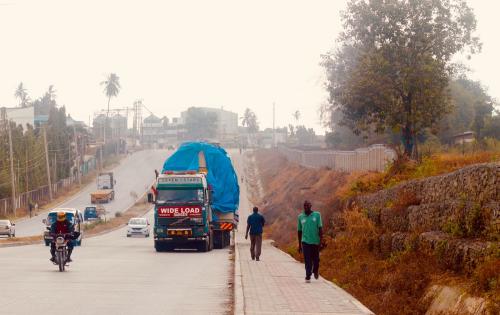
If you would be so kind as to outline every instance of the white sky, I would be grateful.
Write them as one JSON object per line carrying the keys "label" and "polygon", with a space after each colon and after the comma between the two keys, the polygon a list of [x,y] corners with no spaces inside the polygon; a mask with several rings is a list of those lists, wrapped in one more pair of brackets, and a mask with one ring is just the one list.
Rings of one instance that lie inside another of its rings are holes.
{"label": "white sky", "polygon": [[[189,106],[206,106],[221,107],[242,114],[247,106],[255,111],[262,127],[272,127],[272,102],[276,102],[276,126],[283,126],[294,122],[292,112],[298,110],[303,114],[300,122],[321,132],[318,109],[327,96],[323,87],[323,69],[319,66],[320,56],[334,46],[334,41],[341,28],[339,10],[344,8],[346,1],[320,0],[206,1],[96,1],[0,0],[0,106],[15,106],[17,102],[13,95],[19,81],[24,83],[31,98],[35,99],[43,95],[50,83],[56,87],[58,103],[66,105],[68,111],[74,118],[88,122],[93,112],[105,107],[106,99],[99,84],[108,72],[115,72],[121,78],[122,92],[111,103],[112,108],[131,106],[134,100],[143,99],[144,104],[157,115],[174,117]],[[500,100],[500,87],[498,59],[500,55],[500,42],[498,35],[498,10],[500,6],[496,1],[482,0],[469,0],[478,20],[478,33],[483,43],[483,52],[467,63],[474,71],[472,78],[481,80],[493,96]]]}

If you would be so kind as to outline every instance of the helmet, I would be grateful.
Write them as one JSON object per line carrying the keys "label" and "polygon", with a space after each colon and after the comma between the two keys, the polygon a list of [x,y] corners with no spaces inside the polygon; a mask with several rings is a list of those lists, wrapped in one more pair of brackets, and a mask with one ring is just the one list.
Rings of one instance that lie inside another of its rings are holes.
{"label": "helmet", "polygon": [[57,215],[57,221],[62,222],[66,220],[66,213],[64,212],[58,212]]}

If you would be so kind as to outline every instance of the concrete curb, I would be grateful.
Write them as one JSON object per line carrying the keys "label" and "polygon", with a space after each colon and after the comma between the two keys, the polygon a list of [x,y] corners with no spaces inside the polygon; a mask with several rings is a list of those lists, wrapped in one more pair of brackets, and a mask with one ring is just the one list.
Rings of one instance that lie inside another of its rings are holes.
{"label": "concrete curb", "polygon": [[0,248],[14,247],[21,246],[32,245],[39,244],[43,244],[43,241],[39,240],[35,241],[19,242],[12,243],[0,244]]}
{"label": "concrete curb", "polygon": [[235,259],[234,292],[234,315],[241,315],[245,314],[245,305],[243,287],[242,280],[241,265],[239,251],[238,243],[235,241]]}

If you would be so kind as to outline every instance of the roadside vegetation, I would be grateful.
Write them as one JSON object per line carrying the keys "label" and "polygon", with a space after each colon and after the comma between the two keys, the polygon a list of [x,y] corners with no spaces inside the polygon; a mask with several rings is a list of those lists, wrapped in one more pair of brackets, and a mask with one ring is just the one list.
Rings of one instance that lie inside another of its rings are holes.
{"label": "roadside vegetation", "polygon": [[[395,253],[383,254],[378,247],[380,237],[388,231],[373,222],[363,209],[349,207],[349,200],[367,193],[380,191],[411,179],[423,178],[449,172],[478,163],[499,161],[498,152],[488,151],[465,154],[457,153],[433,154],[420,163],[409,161],[394,164],[382,173],[371,172],[350,174],[326,169],[310,169],[289,162],[275,150],[259,150],[254,152],[255,170],[249,172],[250,187],[256,190],[259,180],[264,194],[253,193],[253,202],[261,206],[270,225],[265,229],[265,236],[274,240],[277,246],[299,260],[303,259],[297,251],[296,228],[296,219],[301,210],[304,199],[312,200],[314,209],[321,211],[325,224],[327,248],[323,250],[320,273],[352,294],[377,314],[424,314],[431,301],[424,298],[427,290],[432,284],[459,285],[465,292],[485,298],[494,304],[500,295],[500,253],[497,249],[470,273],[455,272],[446,265],[448,258],[444,247],[435,251],[417,251],[416,243],[418,235],[413,236],[415,243],[411,242],[402,250]],[[395,212],[416,202],[411,195],[401,195],[390,204]],[[450,230],[450,233],[465,233],[462,237],[468,237],[467,226],[474,230],[473,217],[467,219],[471,224],[463,224],[464,229]],[[480,235],[472,233],[470,237],[481,239]]]}

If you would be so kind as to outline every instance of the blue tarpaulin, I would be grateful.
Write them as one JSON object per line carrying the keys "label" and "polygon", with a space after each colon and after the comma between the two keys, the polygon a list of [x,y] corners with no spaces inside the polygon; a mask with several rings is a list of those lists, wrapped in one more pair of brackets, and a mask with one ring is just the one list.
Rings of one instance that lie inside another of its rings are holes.
{"label": "blue tarpaulin", "polygon": [[181,145],[174,154],[165,161],[163,168],[163,172],[168,171],[186,171],[193,170],[198,171],[199,167],[199,159],[198,155],[200,151],[204,152],[205,159],[208,171],[207,178],[207,182],[212,188],[212,208],[224,212],[234,212],[238,209],[239,203],[239,187],[238,180],[230,159],[225,150],[218,146],[203,142],[188,142]]}

